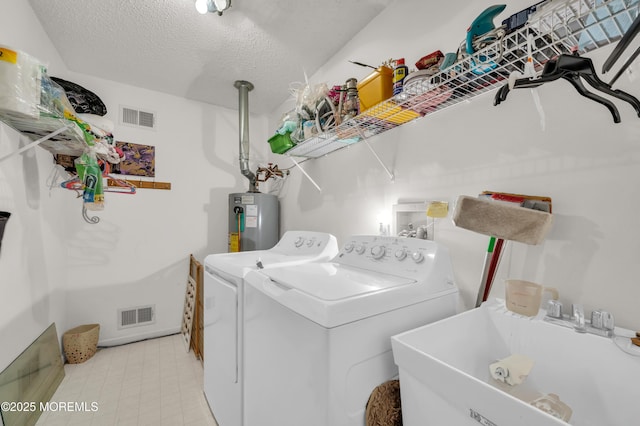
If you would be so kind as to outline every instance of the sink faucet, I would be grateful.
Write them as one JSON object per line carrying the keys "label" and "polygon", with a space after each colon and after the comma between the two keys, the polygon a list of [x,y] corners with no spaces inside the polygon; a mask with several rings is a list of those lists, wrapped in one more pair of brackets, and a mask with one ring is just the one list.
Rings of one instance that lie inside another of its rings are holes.
{"label": "sink faucet", "polygon": [[577,332],[582,333],[588,333],[611,338],[614,334],[615,323],[613,314],[601,309],[593,310],[590,321],[586,320],[583,306],[579,304],[572,304],[572,313],[571,317],[562,314],[562,303],[557,300],[549,300],[547,308],[547,314],[544,320],[557,324],[572,328]]}
{"label": "sink faucet", "polygon": [[584,314],[584,309],[582,305],[574,304],[572,306],[572,316],[574,323],[574,330],[580,333],[584,333],[587,331]]}

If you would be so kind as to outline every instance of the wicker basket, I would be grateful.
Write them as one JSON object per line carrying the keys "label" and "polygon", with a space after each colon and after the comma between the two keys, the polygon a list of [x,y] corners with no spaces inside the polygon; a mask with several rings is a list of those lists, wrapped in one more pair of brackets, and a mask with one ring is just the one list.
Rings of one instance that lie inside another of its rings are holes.
{"label": "wicker basket", "polygon": [[66,358],[69,363],[74,364],[82,363],[88,360],[96,353],[99,336],[100,324],[88,324],[86,325],[82,325],[69,330],[63,334],[63,346]]}

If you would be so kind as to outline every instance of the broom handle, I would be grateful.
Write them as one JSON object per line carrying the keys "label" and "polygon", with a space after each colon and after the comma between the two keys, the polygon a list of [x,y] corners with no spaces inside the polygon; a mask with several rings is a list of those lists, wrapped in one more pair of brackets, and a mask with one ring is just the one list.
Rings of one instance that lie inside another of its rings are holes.
{"label": "broom handle", "polygon": [[483,301],[486,301],[490,292],[498,265],[501,252],[504,243],[504,239],[498,238],[492,255],[491,262],[487,278],[486,285],[484,290]]}
{"label": "broom handle", "polygon": [[477,296],[476,303],[475,307],[479,307],[483,301],[484,294],[486,287],[487,278],[491,260],[491,256],[494,250],[496,238],[492,236],[490,239],[486,254],[485,259],[481,280],[480,287]]}

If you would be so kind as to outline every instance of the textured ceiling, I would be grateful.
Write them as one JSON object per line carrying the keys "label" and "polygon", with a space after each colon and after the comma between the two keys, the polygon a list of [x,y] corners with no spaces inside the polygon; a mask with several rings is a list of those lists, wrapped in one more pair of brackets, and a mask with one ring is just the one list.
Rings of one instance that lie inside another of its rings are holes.
{"label": "textured ceiling", "polygon": [[255,113],[270,112],[289,97],[289,83],[304,80],[304,73],[311,75],[388,5],[392,0],[232,0],[232,7],[221,16],[213,13],[201,15],[196,12],[193,0],[28,0],[68,68],[72,71],[233,109],[237,108],[237,90],[232,86],[235,80],[248,80],[256,86],[250,97],[250,110]]}

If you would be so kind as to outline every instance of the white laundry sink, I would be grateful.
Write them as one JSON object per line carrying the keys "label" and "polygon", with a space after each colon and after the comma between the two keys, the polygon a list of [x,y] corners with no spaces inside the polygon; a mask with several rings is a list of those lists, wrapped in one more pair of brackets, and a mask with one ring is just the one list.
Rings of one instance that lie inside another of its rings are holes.
{"label": "white laundry sink", "polygon": [[[399,368],[403,417],[403,425],[408,426],[434,424],[502,426],[528,425],[532,426],[563,425],[567,423],[533,406],[529,402],[543,395],[554,394],[573,410],[568,424],[583,426],[640,424],[637,405],[640,401],[640,348],[631,345],[627,337],[610,338],[578,333],[573,330],[535,318],[524,317],[506,310],[502,301],[494,300],[472,310],[392,337],[393,356]],[[522,384],[511,386],[497,381],[489,374],[489,365],[515,354],[524,355],[534,361],[533,369]],[[635,334],[628,330],[616,328],[618,336]]]}

